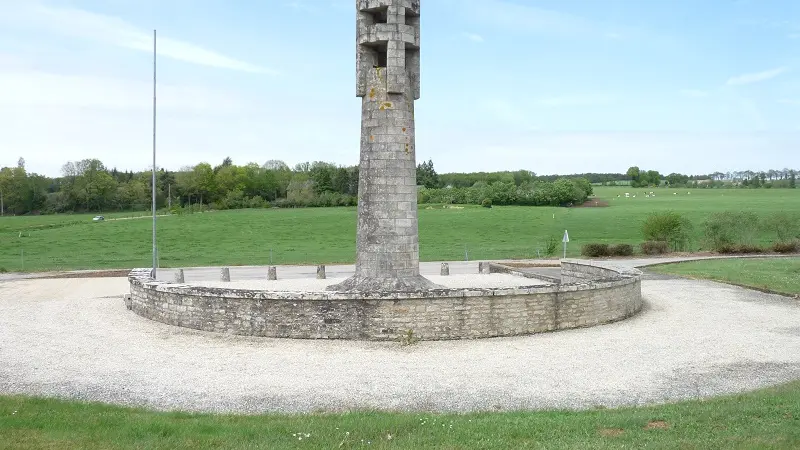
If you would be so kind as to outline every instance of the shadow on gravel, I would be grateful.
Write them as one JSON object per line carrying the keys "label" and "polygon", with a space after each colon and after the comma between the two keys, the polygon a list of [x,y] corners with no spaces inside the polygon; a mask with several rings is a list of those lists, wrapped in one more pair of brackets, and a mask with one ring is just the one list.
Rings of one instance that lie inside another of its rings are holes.
{"label": "shadow on gravel", "polygon": [[662,395],[666,398],[690,398],[699,399],[727,393],[742,392],[763,387],[775,385],[800,378],[800,364],[787,362],[766,362],[743,359],[726,364],[715,364],[705,367],[689,367],[676,369],[662,375],[663,379]]}

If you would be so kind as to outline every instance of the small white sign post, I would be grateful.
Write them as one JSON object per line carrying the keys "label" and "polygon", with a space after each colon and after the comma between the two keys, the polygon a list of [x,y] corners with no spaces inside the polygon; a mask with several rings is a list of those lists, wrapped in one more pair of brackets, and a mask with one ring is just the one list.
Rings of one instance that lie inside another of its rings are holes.
{"label": "small white sign post", "polygon": [[565,260],[566,256],[567,248],[567,244],[569,241],[569,237],[568,232],[566,229],[562,240],[563,244],[563,257]]}

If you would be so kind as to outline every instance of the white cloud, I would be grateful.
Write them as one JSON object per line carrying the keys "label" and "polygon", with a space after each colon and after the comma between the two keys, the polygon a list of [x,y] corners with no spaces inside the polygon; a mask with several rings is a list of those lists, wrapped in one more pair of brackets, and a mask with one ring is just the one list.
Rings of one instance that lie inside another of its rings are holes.
{"label": "white cloud", "polygon": [[463,35],[465,38],[471,41],[479,43],[485,42],[485,39],[480,34],[464,32]]}
{"label": "white cloud", "polygon": [[[615,97],[605,94],[586,94],[584,95],[570,95],[541,98],[533,101],[521,100],[512,101],[502,98],[491,98],[483,102],[484,107],[491,117],[504,123],[509,124],[529,130],[536,130],[540,128],[536,121],[536,116],[542,109],[547,108],[590,106],[604,105],[613,103]],[[531,105],[540,107],[539,111],[532,110]],[[524,107],[519,106],[521,103]]]}
{"label": "white cloud", "polygon": [[[67,75],[27,69],[0,70],[0,121],[3,131],[0,136],[0,167],[15,165],[17,157],[24,156],[31,171],[55,176],[64,162],[99,157],[107,166],[140,171],[148,167],[152,135],[152,85],[146,80],[134,80],[99,76]],[[159,83],[158,88],[158,165],[173,170],[202,161],[217,162],[229,155],[238,163],[253,161],[262,163],[268,159],[283,159],[291,164],[320,158],[318,149],[326,148],[326,159],[352,164],[357,162],[358,151],[352,151],[352,139],[358,136],[358,112],[352,108],[326,105],[310,110],[305,105],[287,101],[288,95],[268,104],[261,103],[249,93],[245,95],[236,91],[199,85],[182,85]],[[313,124],[313,132],[309,133],[309,123]]]}
{"label": "white cloud", "polygon": [[[65,36],[93,40],[133,50],[148,52],[153,52],[153,32],[141,29],[120,18],[78,9],[52,7],[29,1],[10,3],[0,15],[0,25],[10,28],[34,29],[38,31],[46,31]],[[200,65],[252,73],[277,74],[275,70],[266,68],[233,58],[188,42],[159,35],[157,53],[162,56],[181,61]]]}
{"label": "white cloud", "polygon": [[583,95],[571,95],[543,98],[536,101],[538,105],[550,107],[586,106],[595,105],[602,105],[611,103],[615,100],[612,96],[605,94],[585,94]]}
{"label": "white cloud", "polygon": [[747,73],[729,78],[725,85],[731,86],[742,85],[755,83],[769,80],[787,72],[787,68],[783,67],[773,69],[754,73]]}
{"label": "white cloud", "polygon": [[16,55],[0,53],[0,69],[4,70],[8,70],[23,67],[28,63],[24,59]]}
{"label": "white cloud", "polygon": [[695,89],[683,89],[679,91],[679,93],[685,96],[695,98],[701,98],[708,97],[709,94],[708,91],[701,90]]}
{"label": "white cloud", "polygon": [[612,41],[646,39],[652,44],[657,41],[670,42],[662,37],[657,37],[649,31],[595,17],[583,16],[553,9],[549,9],[532,5],[533,1],[485,0],[449,0],[448,5],[460,14],[464,14],[467,19],[474,22],[499,28],[504,33],[533,33],[566,38],[578,37],[607,39]]}
{"label": "white cloud", "polygon": [[468,0],[459,5],[469,14],[480,21],[492,23],[498,26],[519,31],[530,31],[550,34],[567,35],[581,34],[596,30],[597,25],[590,20],[577,16],[557,11],[499,0]]}
{"label": "white cloud", "polygon": [[773,133],[715,132],[528,132],[507,129],[495,133],[477,128],[467,131],[456,129],[438,128],[428,133],[424,131],[418,135],[417,152],[420,159],[433,158],[438,172],[481,170],[485,171],[527,169],[540,174],[596,172],[623,172],[632,165],[656,169],[664,173],[676,172],[698,174],[748,167],[754,170],[782,167],[791,162],[795,149],[800,143],[800,132]]}
{"label": "white cloud", "polygon": [[[0,86],[4,87],[0,92],[0,107],[87,108],[125,110],[149,110],[152,106],[152,87],[151,83],[123,79],[93,76],[64,75],[32,70],[0,71]],[[159,109],[211,114],[242,113],[247,106],[233,95],[199,86],[162,84],[158,84],[157,97]]]}
{"label": "white cloud", "polygon": [[286,3],[286,6],[297,11],[303,12],[316,13],[320,12],[318,8],[310,5],[305,2],[297,0],[293,0]]}
{"label": "white cloud", "polygon": [[[110,166],[135,170],[147,168],[146,150],[152,137],[152,85],[145,81],[89,75],[65,75],[35,70],[20,69],[0,72],[0,120],[4,131],[0,135],[0,167],[11,164],[14,157],[25,156],[30,170],[56,176],[60,166],[67,161],[96,157]],[[160,83],[157,89],[159,164],[172,168],[202,160],[216,160],[221,150],[243,158],[241,150],[248,149],[250,155],[260,155],[256,145],[245,140],[249,133],[257,132],[259,145],[273,140],[278,135],[292,129],[292,123],[275,124],[282,119],[268,116],[262,107],[235,93],[203,86]],[[263,124],[256,124],[252,117],[262,117]]]}
{"label": "white cloud", "polygon": [[[358,116],[347,111],[325,109],[310,111],[306,108],[277,107],[243,114],[213,114],[208,112],[205,102],[196,107],[167,108],[167,98],[159,106],[157,124],[158,166],[173,170],[200,162],[219,162],[227,155],[240,165],[251,161],[261,163],[269,159],[281,159],[290,164],[320,159],[320,149],[325,149],[325,159],[354,165],[358,160],[358,150],[353,150],[352,142],[358,140]],[[145,96],[142,103],[133,105],[126,109],[91,106],[83,107],[60,104],[42,104],[9,108],[0,107],[0,123],[4,124],[0,137],[0,167],[14,165],[20,156],[24,156],[31,171],[56,176],[64,162],[99,157],[107,166],[133,170],[144,170],[150,165],[152,138],[152,117]],[[309,123],[313,123],[313,132],[309,132]]]}
{"label": "white cloud", "polygon": [[501,98],[492,98],[484,101],[484,107],[491,116],[504,122],[518,124],[522,122],[526,115],[523,110],[518,107],[513,103]]}

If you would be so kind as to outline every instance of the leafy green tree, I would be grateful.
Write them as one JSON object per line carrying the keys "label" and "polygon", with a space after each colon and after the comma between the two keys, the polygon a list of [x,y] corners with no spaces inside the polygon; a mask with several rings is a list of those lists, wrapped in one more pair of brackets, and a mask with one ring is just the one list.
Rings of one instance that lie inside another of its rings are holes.
{"label": "leafy green tree", "polygon": [[309,205],[314,199],[315,194],[313,181],[309,179],[300,179],[303,177],[297,177],[297,179],[292,179],[287,189],[287,199],[291,204],[298,205]]}
{"label": "leafy green tree", "polygon": [[535,175],[537,175],[533,172],[525,170],[520,170],[513,173],[514,182],[516,186],[520,186],[520,185],[534,181]]}
{"label": "leafy green tree", "polygon": [[427,188],[435,188],[439,186],[439,177],[434,168],[433,162],[429,159],[428,161],[418,164],[416,172],[417,185],[425,186]]}
{"label": "leafy green tree", "polygon": [[314,183],[314,189],[317,194],[334,191],[333,181],[337,170],[336,166],[332,164],[319,161],[316,161],[312,163],[308,172],[310,178]]}
{"label": "leafy green tree", "polygon": [[295,172],[300,172],[304,173],[309,172],[311,168],[311,164],[308,162],[302,162],[304,163],[300,163],[296,164],[293,170]]}
{"label": "leafy green tree", "polygon": [[235,191],[243,191],[247,186],[247,175],[244,169],[238,166],[232,165],[223,165],[217,172],[215,176],[215,186],[218,193],[218,198],[223,198],[229,193]]}
{"label": "leafy green tree", "polygon": [[194,186],[196,190],[196,194],[200,196],[200,203],[210,202],[212,199],[212,195],[217,192],[214,173],[210,164],[204,162],[196,165],[193,169]]}
{"label": "leafy green tree", "polygon": [[658,187],[661,182],[661,174],[657,171],[653,170],[649,170],[643,174],[641,174],[640,179],[640,186],[651,186]]}
{"label": "leafy green tree", "polygon": [[641,176],[639,167],[633,166],[627,170],[626,175],[631,182],[631,186],[635,187],[639,187],[640,177]]}
{"label": "leafy green tree", "polygon": [[69,209],[73,210],[97,211],[111,206],[116,189],[116,182],[106,169],[102,162],[96,159],[85,159],[80,161],[67,163],[62,169],[67,180],[63,189],[66,195]]}
{"label": "leafy green tree", "polygon": [[571,179],[574,185],[582,191],[581,197],[585,197],[584,201],[589,197],[593,195],[593,188],[590,182],[585,178],[579,177],[581,178],[575,178]]}
{"label": "leafy green tree", "polygon": [[357,195],[358,181],[358,173],[357,168],[352,168],[340,167],[334,171],[331,182],[334,191],[339,193],[353,196]]}
{"label": "leafy green tree", "polygon": [[273,198],[285,198],[289,184],[292,178],[292,171],[285,162],[278,160],[269,160],[261,167],[268,172],[267,176],[274,180],[275,186],[275,190],[273,194]]}
{"label": "leafy green tree", "polygon": [[147,184],[141,179],[135,179],[128,182],[119,184],[117,188],[115,202],[118,209],[123,210],[143,210],[147,208],[151,200],[151,193]]}
{"label": "leafy green tree", "polygon": [[666,181],[669,186],[674,187],[685,186],[689,184],[689,177],[686,175],[675,173],[671,173],[665,177]]}
{"label": "leafy green tree", "polygon": [[85,197],[86,210],[100,212],[110,207],[117,187],[117,184],[111,175],[105,171],[100,171],[87,177]]}
{"label": "leafy green tree", "polygon": [[3,197],[3,201],[4,213],[21,214],[25,212],[29,202],[28,178],[24,166],[13,168],[6,167],[0,170],[0,191]]}
{"label": "leafy green tree", "polygon": [[220,165],[214,167],[213,170],[215,174],[219,172],[222,168],[229,167],[233,165],[233,161],[230,157],[226,157],[222,162]]}

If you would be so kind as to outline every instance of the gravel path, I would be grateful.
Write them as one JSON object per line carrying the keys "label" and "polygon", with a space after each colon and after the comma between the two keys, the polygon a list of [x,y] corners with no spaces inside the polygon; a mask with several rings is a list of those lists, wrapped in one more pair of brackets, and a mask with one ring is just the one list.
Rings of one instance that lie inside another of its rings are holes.
{"label": "gravel path", "polygon": [[705,281],[675,280],[643,280],[647,309],[631,319],[605,326],[522,337],[464,341],[425,342],[406,348],[394,343],[284,340],[230,336],[188,330],[149,321],[126,310],[120,296],[128,290],[125,278],[25,280],[0,283],[0,393],[20,393],[75,398],[165,409],[244,412],[296,412],[358,408],[453,411],[529,409],[635,405],[737,392],[800,378],[800,304],[795,300]]}

